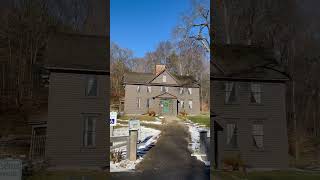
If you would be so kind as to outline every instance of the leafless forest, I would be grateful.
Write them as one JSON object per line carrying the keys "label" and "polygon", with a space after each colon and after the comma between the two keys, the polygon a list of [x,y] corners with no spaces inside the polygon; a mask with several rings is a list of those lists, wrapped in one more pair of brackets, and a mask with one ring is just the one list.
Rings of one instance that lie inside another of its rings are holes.
{"label": "leafless forest", "polygon": [[317,10],[320,4],[315,0],[262,0],[258,1],[254,0],[214,0],[212,5],[214,13],[213,32],[213,36],[215,43],[224,43],[254,45],[272,49],[276,52],[280,63],[286,73],[290,75],[292,79],[287,85],[287,93],[288,125],[290,148],[290,154],[298,160],[302,157],[308,156],[310,158],[319,144],[320,128],[320,113],[319,109],[320,97],[319,81],[320,59],[319,53],[320,47],[320,27],[319,20],[320,14]]}

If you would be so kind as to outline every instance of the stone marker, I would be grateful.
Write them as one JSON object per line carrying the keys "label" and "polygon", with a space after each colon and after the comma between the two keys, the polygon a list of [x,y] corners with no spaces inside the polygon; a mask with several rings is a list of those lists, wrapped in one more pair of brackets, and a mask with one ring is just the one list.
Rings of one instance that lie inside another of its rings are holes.
{"label": "stone marker", "polygon": [[137,156],[137,144],[138,134],[138,130],[130,130],[129,133],[129,148],[128,153],[130,162],[131,161],[135,161]]}

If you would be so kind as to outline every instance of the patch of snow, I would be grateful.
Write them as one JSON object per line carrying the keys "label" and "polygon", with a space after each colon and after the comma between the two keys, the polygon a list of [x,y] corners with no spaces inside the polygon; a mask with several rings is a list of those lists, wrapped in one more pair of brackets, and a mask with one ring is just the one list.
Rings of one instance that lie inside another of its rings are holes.
{"label": "patch of snow", "polygon": [[136,165],[142,161],[142,158],[140,158],[135,161],[126,160],[122,160],[122,161],[118,163],[114,163],[110,161],[110,172],[127,172],[134,171]]}
{"label": "patch of snow", "polygon": [[[110,160],[110,172],[129,172],[134,170],[136,165],[142,161],[143,157],[156,143],[159,137],[160,137],[161,131],[152,128],[148,128],[144,126],[141,126],[141,128],[139,132],[139,136],[138,141],[143,142],[141,143],[137,144],[137,155],[139,158],[135,161],[130,161],[126,159],[125,159],[118,163],[114,163]],[[127,136],[129,135],[129,131],[128,127],[121,127],[114,130],[114,136]],[[126,157],[127,151],[127,146],[125,145],[123,146],[115,149],[112,151],[122,151],[123,158],[124,157]],[[113,144],[116,145],[121,143],[123,142],[117,142]],[[144,143],[143,141],[148,137],[150,137]]]}
{"label": "patch of snow", "polygon": [[200,145],[200,134],[199,132],[204,130],[207,131],[207,137],[210,137],[210,129],[202,125],[200,125],[189,120],[188,119],[186,123],[185,121],[185,125],[187,125],[189,132],[191,136],[191,141],[188,148],[194,153],[191,155],[196,157],[196,158],[204,163],[205,163],[206,167],[209,163],[210,166],[210,161],[206,160],[206,155],[200,154],[199,155]]}

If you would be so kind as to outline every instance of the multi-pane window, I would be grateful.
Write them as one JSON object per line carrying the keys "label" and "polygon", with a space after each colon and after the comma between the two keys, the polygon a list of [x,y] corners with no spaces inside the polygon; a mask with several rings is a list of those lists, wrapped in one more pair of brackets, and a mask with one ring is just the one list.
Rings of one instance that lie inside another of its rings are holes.
{"label": "multi-pane window", "polygon": [[147,92],[150,93],[151,93],[151,86],[148,86],[147,88]]}
{"label": "multi-pane window", "polygon": [[137,98],[137,103],[136,101],[137,108],[140,108],[141,106],[141,98]]}
{"label": "multi-pane window", "polygon": [[146,107],[149,108],[150,106],[150,99],[148,98],[146,102]]}
{"label": "multi-pane window", "polygon": [[161,92],[165,92],[165,87],[163,86],[161,86]]}
{"label": "multi-pane window", "polygon": [[255,103],[260,104],[261,102],[261,84],[255,83],[251,83],[250,86],[250,101],[251,103]]}
{"label": "multi-pane window", "polygon": [[238,146],[238,139],[237,137],[238,135],[236,123],[228,123],[226,127],[227,137],[227,145],[231,148],[237,148]]}
{"label": "multi-pane window", "polygon": [[233,103],[237,101],[236,83],[232,82],[228,82],[226,83],[225,84],[225,103]]}
{"label": "multi-pane window", "polygon": [[162,78],[163,82],[166,82],[166,75],[163,75]]}
{"label": "multi-pane window", "polygon": [[183,94],[184,92],[184,88],[180,88],[179,91],[180,94]]}
{"label": "multi-pane window", "polygon": [[85,116],[84,120],[84,124],[83,145],[86,147],[91,146],[95,146],[96,128],[96,121],[97,117],[95,116]]}
{"label": "multi-pane window", "polygon": [[93,75],[94,76],[88,76],[87,81],[86,92],[86,96],[97,96],[97,77]]}
{"label": "multi-pane window", "polygon": [[184,101],[180,101],[181,107],[182,108],[184,108]]}
{"label": "multi-pane window", "polygon": [[140,92],[140,88],[142,87],[138,86],[137,87],[137,92],[139,93]]}
{"label": "multi-pane window", "polygon": [[263,138],[264,137],[263,124],[259,123],[254,123],[252,126],[252,130],[253,144],[256,148],[261,149],[264,147]]}
{"label": "multi-pane window", "polygon": [[190,99],[188,103],[189,103],[189,109],[192,109],[192,101]]}
{"label": "multi-pane window", "polygon": [[192,88],[188,88],[188,94],[191,95],[192,93]]}

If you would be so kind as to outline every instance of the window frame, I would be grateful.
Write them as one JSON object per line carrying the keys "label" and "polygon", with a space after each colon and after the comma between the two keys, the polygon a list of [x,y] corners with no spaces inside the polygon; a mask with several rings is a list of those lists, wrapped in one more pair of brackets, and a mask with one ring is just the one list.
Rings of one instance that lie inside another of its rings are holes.
{"label": "window frame", "polygon": [[[227,81],[225,82],[224,83],[224,100],[225,104],[238,104],[239,102],[239,94],[238,83],[233,81]],[[230,99],[233,89],[234,91],[235,100],[231,102]],[[227,90],[227,84],[233,84],[231,91],[229,90]],[[227,99],[227,93],[230,92],[228,99],[228,102]]]}
{"label": "window frame", "polygon": [[136,102],[136,106],[139,110],[141,107],[141,98],[139,97],[137,97]]}
{"label": "window frame", "polygon": [[[86,97],[97,97],[98,95],[98,80],[97,75],[90,75],[86,77],[86,81],[85,94]],[[95,88],[95,92],[94,94],[90,94],[89,89],[89,83],[91,78],[94,78],[94,81],[96,85],[95,87],[96,89]]]}
{"label": "window frame", "polygon": [[184,108],[184,101],[182,99],[180,102],[181,105],[179,106],[182,108]]}
{"label": "window frame", "polygon": [[184,94],[184,89],[185,88],[181,87],[179,89],[179,94],[182,95]]}
{"label": "window frame", "polygon": [[[265,129],[264,125],[262,121],[253,121],[251,124],[251,133],[252,141],[252,145],[255,149],[256,150],[264,150],[265,148],[265,138],[264,129]],[[262,146],[260,147],[258,146],[257,139],[254,138],[256,137],[261,137],[261,142]],[[258,128],[259,129],[254,129],[255,126],[261,126],[261,128],[259,128],[263,131],[259,132],[255,132],[257,131],[260,129]]]}
{"label": "window frame", "polygon": [[[233,150],[238,149],[239,149],[239,129],[238,124],[234,121],[230,121],[226,123],[226,145],[227,149]],[[232,135],[229,140],[229,129],[228,125],[234,125],[234,127]],[[234,144],[232,140],[236,141],[234,142]]]}
{"label": "window frame", "polygon": [[[83,131],[82,144],[84,148],[91,148],[96,147],[96,131],[97,125],[98,115],[90,114],[84,114],[83,119]],[[89,118],[94,118],[90,120],[93,120],[92,125],[92,129],[90,130],[88,129],[89,123]],[[88,134],[91,133],[91,143],[93,144],[88,144],[89,138]]]}
{"label": "window frame", "polygon": [[166,75],[163,75],[162,78],[162,82],[166,83],[167,81]]}
{"label": "window frame", "polygon": [[152,99],[148,98],[147,97],[146,106],[148,108],[150,108],[150,100]]}
{"label": "window frame", "polygon": [[[261,105],[262,103],[262,87],[263,87],[261,83],[254,82],[250,82],[252,83],[249,83],[249,104],[256,105]],[[253,96],[254,100],[256,97],[254,96],[255,94],[259,94],[260,102],[253,102],[251,101]],[[253,92],[253,88],[252,85],[259,85],[259,91],[257,91]]]}
{"label": "window frame", "polygon": [[136,92],[139,93],[141,92],[141,88],[140,85],[137,85],[137,87]]}
{"label": "window frame", "polygon": [[[189,109],[193,109],[193,101],[192,100],[188,100],[188,105]],[[190,102],[191,102],[191,103],[190,104]]]}

